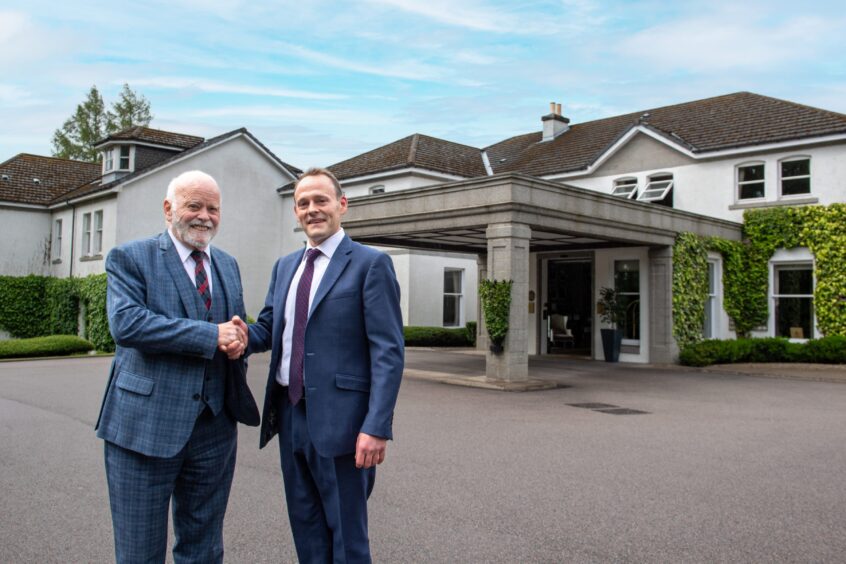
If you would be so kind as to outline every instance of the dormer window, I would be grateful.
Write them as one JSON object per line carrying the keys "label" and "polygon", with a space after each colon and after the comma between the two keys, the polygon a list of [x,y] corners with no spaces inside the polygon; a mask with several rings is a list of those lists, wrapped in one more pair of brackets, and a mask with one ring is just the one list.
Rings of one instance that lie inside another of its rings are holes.
{"label": "dormer window", "polygon": [[110,148],[104,151],[103,170],[104,174],[114,171],[131,171],[131,149],[129,145],[123,145]]}
{"label": "dormer window", "polygon": [[126,145],[119,147],[119,170],[130,170],[130,147]]}
{"label": "dormer window", "polygon": [[370,187],[369,190],[369,194],[380,194],[385,193],[385,186],[380,184],[381,185],[375,185]]}
{"label": "dormer window", "polygon": [[630,199],[637,197],[637,190],[638,186],[636,178],[624,178],[615,180],[612,195]]}
{"label": "dormer window", "polygon": [[641,201],[649,201],[658,202],[664,200],[672,190],[674,182],[672,174],[664,173],[651,176],[643,192],[636,198]]}
{"label": "dormer window", "polygon": [[113,150],[109,149],[104,152],[104,173],[112,171],[114,167]]}

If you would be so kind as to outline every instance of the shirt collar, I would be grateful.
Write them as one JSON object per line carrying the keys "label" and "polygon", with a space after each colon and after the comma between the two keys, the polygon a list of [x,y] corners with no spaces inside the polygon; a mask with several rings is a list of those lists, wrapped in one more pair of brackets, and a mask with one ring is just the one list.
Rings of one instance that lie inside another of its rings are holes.
{"label": "shirt collar", "polygon": [[[174,244],[182,262],[184,263],[189,258],[194,249],[187,246],[174,235],[170,227],[167,232]],[[210,245],[201,251],[205,255],[205,259],[211,264],[210,249]]]}
{"label": "shirt collar", "polygon": [[[345,235],[343,228],[339,228],[339,230],[316,247],[307,246],[307,250],[311,248],[316,248],[320,250],[322,254],[331,260],[332,257],[343,239]],[[307,256],[304,252],[303,257]]]}

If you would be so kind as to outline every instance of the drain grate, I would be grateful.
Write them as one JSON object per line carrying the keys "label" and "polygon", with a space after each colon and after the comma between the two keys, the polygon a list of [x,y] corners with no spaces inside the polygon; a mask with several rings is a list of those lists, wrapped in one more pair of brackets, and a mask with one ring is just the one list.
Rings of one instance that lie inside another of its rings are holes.
{"label": "drain grate", "polygon": [[598,412],[611,414],[618,415],[627,415],[644,414],[648,414],[649,412],[634,409],[622,408],[616,408],[612,409],[600,409],[594,410]]}
{"label": "drain grate", "polygon": [[610,404],[600,403],[577,403],[573,404],[566,404],[573,407],[591,409],[605,409],[618,408],[618,406]]}

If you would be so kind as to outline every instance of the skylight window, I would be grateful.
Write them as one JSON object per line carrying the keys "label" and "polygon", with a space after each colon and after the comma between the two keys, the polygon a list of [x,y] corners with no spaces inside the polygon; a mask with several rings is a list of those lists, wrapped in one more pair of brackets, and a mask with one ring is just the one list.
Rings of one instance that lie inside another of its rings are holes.
{"label": "skylight window", "polygon": [[664,200],[673,188],[674,182],[672,174],[658,174],[649,178],[649,181],[642,193],[636,198],[641,201],[659,201]]}

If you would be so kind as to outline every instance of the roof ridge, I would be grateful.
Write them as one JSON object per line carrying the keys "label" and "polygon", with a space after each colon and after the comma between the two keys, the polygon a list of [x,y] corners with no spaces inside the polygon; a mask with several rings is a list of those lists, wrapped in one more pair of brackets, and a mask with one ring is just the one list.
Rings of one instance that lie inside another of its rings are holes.
{"label": "roof ridge", "polygon": [[412,139],[409,151],[409,155],[407,161],[408,164],[414,164],[416,159],[417,148],[418,146],[420,135],[419,133],[414,133]]}

